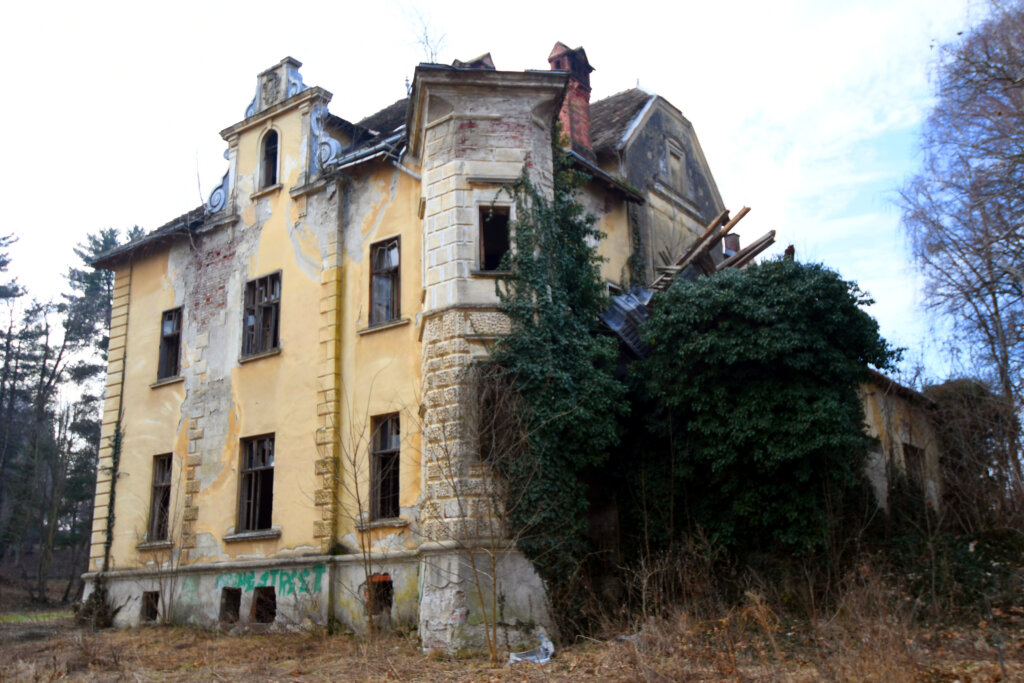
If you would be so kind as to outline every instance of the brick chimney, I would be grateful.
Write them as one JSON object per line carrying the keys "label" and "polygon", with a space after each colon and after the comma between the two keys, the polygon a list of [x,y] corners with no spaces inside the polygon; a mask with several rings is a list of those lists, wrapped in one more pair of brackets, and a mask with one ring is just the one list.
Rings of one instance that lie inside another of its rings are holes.
{"label": "brick chimney", "polygon": [[569,137],[571,149],[593,162],[596,158],[592,148],[589,106],[591,91],[589,74],[594,70],[589,63],[582,47],[573,49],[557,41],[548,58],[550,69],[569,72],[568,88],[560,113],[560,120],[565,134]]}

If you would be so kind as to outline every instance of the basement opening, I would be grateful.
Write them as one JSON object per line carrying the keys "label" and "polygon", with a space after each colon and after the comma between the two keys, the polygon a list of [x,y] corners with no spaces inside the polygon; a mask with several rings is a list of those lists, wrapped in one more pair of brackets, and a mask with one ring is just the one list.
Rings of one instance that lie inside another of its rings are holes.
{"label": "basement opening", "polygon": [[239,619],[242,589],[238,588],[223,587],[221,593],[219,619],[220,622],[230,624],[237,623]]}
{"label": "basement opening", "polygon": [[256,623],[274,623],[276,616],[276,596],[274,587],[270,586],[263,586],[254,588],[252,607],[251,610],[251,620]]}
{"label": "basement opening", "polygon": [[393,584],[389,574],[375,574],[370,576],[366,595],[367,599],[367,611],[375,620],[379,618],[385,620],[389,620],[393,601]]}
{"label": "basement opening", "polygon": [[140,619],[145,622],[152,622],[157,620],[160,594],[158,591],[145,591],[142,595],[142,601]]}

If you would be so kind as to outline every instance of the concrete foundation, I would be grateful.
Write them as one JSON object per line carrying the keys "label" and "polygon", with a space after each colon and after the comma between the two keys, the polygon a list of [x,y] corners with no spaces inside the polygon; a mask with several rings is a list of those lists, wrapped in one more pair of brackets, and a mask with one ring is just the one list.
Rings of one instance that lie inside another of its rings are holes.
{"label": "concrete foundation", "polygon": [[[137,626],[148,621],[191,625],[206,628],[234,628],[264,630],[302,630],[326,627],[332,619],[342,629],[359,634],[367,632],[371,610],[375,628],[419,632],[424,650],[460,651],[482,649],[486,643],[485,627],[495,624],[500,647],[519,650],[536,641],[538,630],[552,631],[542,583],[529,562],[518,551],[498,550],[492,565],[490,553],[479,549],[471,559],[468,551],[431,543],[417,551],[367,557],[356,554],[225,563],[195,564],[164,569],[125,569],[103,573],[112,606],[120,608],[114,623],[120,627]],[[85,598],[94,590],[98,573],[86,574]],[[272,595],[273,615],[269,620],[266,602]],[[496,570],[499,581],[491,582]]]}

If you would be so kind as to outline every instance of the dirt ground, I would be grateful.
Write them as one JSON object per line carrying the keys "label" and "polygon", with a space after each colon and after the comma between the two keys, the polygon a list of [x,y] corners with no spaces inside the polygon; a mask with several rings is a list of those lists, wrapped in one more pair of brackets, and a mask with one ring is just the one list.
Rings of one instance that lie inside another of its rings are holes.
{"label": "dirt ground", "polygon": [[933,681],[975,681],[1024,680],[1024,631],[1019,627],[993,629],[988,623],[966,630],[903,632],[885,624],[861,629],[861,634],[829,633],[825,623],[816,634],[784,625],[763,634],[730,628],[724,620],[651,624],[632,636],[598,640],[585,639],[559,650],[549,664],[493,664],[484,656],[455,659],[422,654],[414,637],[388,635],[371,642],[351,636],[301,632],[232,635],[183,627],[148,627],[120,630],[91,631],[75,626],[69,615],[0,615],[0,681],[109,680],[408,681],[563,681],[586,679],[601,681],[815,681],[820,680]]}

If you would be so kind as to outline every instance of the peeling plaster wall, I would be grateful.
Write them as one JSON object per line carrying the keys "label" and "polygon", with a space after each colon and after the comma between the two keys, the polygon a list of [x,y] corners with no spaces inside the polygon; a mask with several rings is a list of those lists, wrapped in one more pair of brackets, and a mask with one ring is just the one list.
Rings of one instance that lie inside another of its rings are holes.
{"label": "peeling plaster wall", "polygon": [[[126,301],[129,277],[131,281],[130,315],[125,315],[124,336],[127,340],[123,364],[125,377],[121,404],[105,417],[105,434],[108,444],[117,410],[123,410],[125,427],[123,431],[122,450],[118,475],[113,542],[111,549],[111,568],[132,567],[147,560],[139,556],[134,546],[146,540],[149,509],[151,497],[153,457],[161,454],[183,452],[182,427],[179,408],[184,397],[184,386],[180,383],[151,389],[150,384],[156,382],[161,311],[180,305],[184,298],[184,289],[165,280],[168,258],[166,253],[145,257],[118,274],[118,284],[124,283]],[[93,568],[98,568],[98,559],[102,557],[102,548],[96,549],[96,541],[103,543],[94,532]],[[174,457],[174,476],[180,482],[182,470],[180,457]],[[178,497],[173,514],[181,515],[181,502]],[[108,408],[113,397],[108,389]]]}
{"label": "peeling plaster wall", "polygon": [[586,211],[597,219],[595,227],[606,236],[597,243],[598,255],[604,259],[600,266],[602,279],[606,283],[612,283],[626,289],[629,283],[628,261],[632,251],[631,236],[627,206],[619,195],[591,183],[577,191],[577,197],[583,205]]}
{"label": "peeling plaster wall", "polygon": [[859,389],[865,415],[867,433],[878,444],[869,453],[866,472],[880,507],[888,509],[888,492],[891,485],[890,478],[894,473],[907,473],[904,443],[920,449],[924,452],[923,470],[925,495],[929,505],[938,511],[941,499],[941,475],[939,469],[940,444],[927,409],[874,383],[865,383]]}
{"label": "peeling plaster wall", "polygon": [[[418,505],[420,493],[419,390],[420,385],[419,342],[415,321],[421,308],[421,233],[417,210],[419,202],[418,182],[389,164],[373,163],[356,170],[345,184],[342,199],[343,284],[341,298],[340,333],[341,343],[338,428],[339,434],[337,493],[340,505],[337,522],[337,535],[350,551],[380,543],[382,538],[389,537],[391,545],[412,549],[418,545]],[[401,525],[377,527],[364,533],[355,529],[370,511],[370,431],[374,418],[398,413],[401,437],[399,464]],[[400,237],[400,316],[393,324],[369,327],[370,283],[370,248],[374,243],[395,237]]]}
{"label": "peeling plaster wall", "polygon": [[[560,92],[559,75],[521,77],[534,83],[485,91],[447,87],[430,105],[427,149],[421,159],[405,158],[408,173],[383,160],[369,161],[327,177],[309,176],[311,111],[331,98],[315,88],[262,109],[224,132],[229,148],[230,200],[199,228],[151,251],[139,250],[117,271],[101,463],[110,463],[109,438],[121,413],[124,435],[108,586],[116,602],[126,602],[119,624],[138,623],[141,592],[154,589],[174,604],[172,619],[210,626],[217,622],[222,588],[242,588],[243,625],[256,586],[275,586],[281,623],[324,622],[331,614],[355,630],[365,627],[366,564],[391,578],[395,594],[390,623],[414,624],[430,631],[429,646],[451,650],[482,646],[482,614],[490,610],[468,585],[467,550],[449,544],[465,539],[485,522],[481,468],[468,467],[466,490],[477,496],[464,518],[436,470],[439,441],[456,434],[468,396],[461,373],[471,359],[486,356],[486,340],[508,331],[508,320],[496,310],[493,278],[478,275],[478,213],[526,164],[539,188],[551,188],[550,126]],[[499,617],[505,642],[519,648],[539,625],[550,628],[543,585],[521,553],[501,551]],[[241,439],[269,434],[275,437],[273,528],[258,538],[237,534]],[[373,418],[398,414],[401,428],[399,519],[370,520],[370,441]],[[245,283],[271,273],[281,274],[280,349],[258,358],[241,358]],[[371,245],[396,236],[400,239],[400,317],[385,324],[369,326]],[[144,544],[152,493],[152,456],[173,453],[171,540],[162,544]],[[156,383],[161,312],[182,307],[181,378]],[[278,186],[259,188],[261,140],[271,128],[279,134]],[[100,569],[110,479],[98,481],[91,570]],[[614,224],[625,212],[604,199],[602,219]],[[459,459],[469,455],[464,439],[444,442]],[[623,268],[624,256],[610,266]]]}
{"label": "peeling plaster wall", "polygon": [[[275,558],[322,549],[316,533],[323,514],[316,502],[317,431],[322,427],[319,406],[320,367],[316,361],[321,352],[320,319],[325,273],[336,267],[339,197],[335,190],[314,198],[313,220],[307,220],[307,197],[292,197],[287,190],[300,180],[299,160],[306,143],[302,112],[295,108],[229,139],[238,184],[233,190],[237,219],[215,224],[173,244],[166,251],[140,258],[129,267],[131,290],[127,296],[126,357],[123,410],[124,437],[112,553],[113,567],[151,566],[168,560],[165,549],[135,549],[145,538],[151,496],[152,456],[173,452],[171,543],[175,562],[190,563],[243,558]],[[242,438],[273,433],[275,438],[273,525],[279,537],[235,542],[226,541],[237,525],[240,445]],[[247,281],[276,271],[282,275],[280,354],[247,361],[241,358],[243,297]],[[159,348],[161,311],[182,306],[181,381],[154,386]],[[280,138],[280,187],[250,196],[259,172],[259,140],[272,124]]]}
{"label": "peeling plaster wall", "polygon": [[[517,551],[497,552],[497,582],[491,586],[490,559],[483,551],[476,554],[477,567],[481,569],[482,592],[475,590],[473,572],[467,551],[425,552],[422,567],[424,588],[420,604],[419,633],[424,650],[450,650],[454,644],[483,650],[485,641],[481,634],[486,622],[498,623],[498,647],[511,651],[529,649],[536,646],[536,634],[539,628],[554,634],[543,584],[530,562]],[[489,598],[492,586],[498,597],[496,606]]]}
{"label": "peeling plaster wall", "polygon": [[[252,617],[253,589],[265,586],[274,588],[277,613],[273,625],[258,625],[265,628],[283,629],[326,624],[326,610],[332,566],[319,557],[301,561],[271,561],[259,566],[233,564],[200,566],[176,572],[159,572],[151,570],[113,572],[109,578],[108,588],[112,604],[123,606],[115,618],[115,626],[136,626],[141,623],[142,593],[146,591],[160,592],[158,615],[172,623],[188,624],[205,628],[216,628],[220,623],[221,596],[224,588],[237,588],[242,592],[237,625],[244,628],[256,625]],[[86,584],[86,597],[92,589],[92,584]]]}

